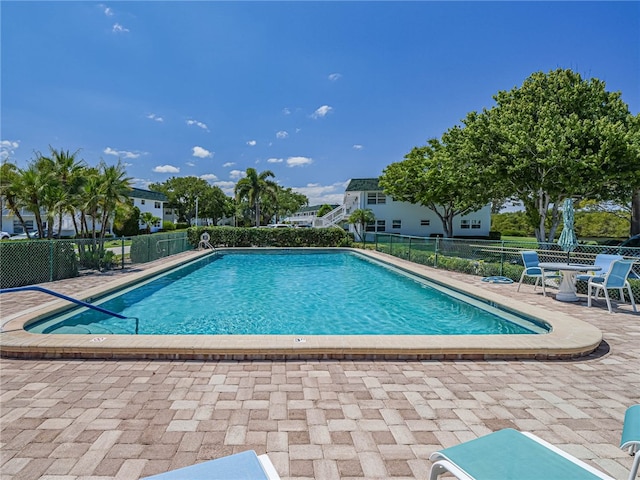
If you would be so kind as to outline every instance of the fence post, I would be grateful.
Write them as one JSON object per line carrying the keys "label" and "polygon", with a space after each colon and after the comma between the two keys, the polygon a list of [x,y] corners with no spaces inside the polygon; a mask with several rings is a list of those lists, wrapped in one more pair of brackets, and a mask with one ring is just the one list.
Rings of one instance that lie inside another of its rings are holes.
{"label": "fence post", "polygon": [[439,243],[439,238],[441,237],[436,236],[435,239],[435,247],[434,264],[434,268],[437,268],[438,263]]}
{"label": "fence post", "polygon": [[49,280],[51,283],[54,279],[54,268],[53,264],[54,260],[54,247],[53,242],[55,241],[50,239],[49,242],[49,260],[50,258],[49,265]]}
{"label": "fence post", "polygon": [[389,254],[392,255],[393,255],[393,236],[391,235],[389,235]]}
{"label": "fence post", "polygon": [[412,237],[409,237],[409,243],[408,256],[408,260],[411,261],[412,255],[411,256],[412,250]]}
{"label": "fence post", "polygon": [[123,235],[121,238],[121,267],[123,271],[125,267],[125,238]]}
{"label": "fence post", "polygon": [[504,272],[504,268],[505,250],[505,245],[504,240],[501,240],[501,248],[500,267],[500,271],[499,275],[502,276],[503,276]]}

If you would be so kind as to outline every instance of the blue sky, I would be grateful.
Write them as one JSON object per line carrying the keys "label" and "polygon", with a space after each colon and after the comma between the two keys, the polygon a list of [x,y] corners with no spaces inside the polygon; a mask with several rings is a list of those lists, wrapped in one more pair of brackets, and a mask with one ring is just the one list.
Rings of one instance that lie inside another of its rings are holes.
{"label": "blue sky", "polygon": [[640,2],[149,2],[1,2],[1,155],[25,167],[37,151],[46,153],[49,147],[80,152],[80,157],[93,166],[101,159],[113,164],[120,157],[138,188],[176,176],[199,175],[231,194],[235,182],[248,167],[272,170],[278,183],[306,194],[312,203],[340,203],[348,179],[379,176],[386,165],[401,160],[406,153],[460,122],[468,112],[493,106],[493,94],[519,86],[532,72],[565,68],[605,81],[609,91],[619,91],[633,114],[640,112]]}

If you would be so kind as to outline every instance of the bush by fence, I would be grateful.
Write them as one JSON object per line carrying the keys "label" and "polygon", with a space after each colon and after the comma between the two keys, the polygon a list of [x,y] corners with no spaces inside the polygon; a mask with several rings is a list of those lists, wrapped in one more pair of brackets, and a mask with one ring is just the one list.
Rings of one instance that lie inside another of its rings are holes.
{"label": "bush by fence", "polygon": [[340,228],[251,228],[229,227],[193,227],[188,230],[189,240],[193,245],[197,245],[200,240],[201,234],[207,232],[210,236],[209,242],[215,247],[341,247],[351,246],[353,241],[352,235]]}

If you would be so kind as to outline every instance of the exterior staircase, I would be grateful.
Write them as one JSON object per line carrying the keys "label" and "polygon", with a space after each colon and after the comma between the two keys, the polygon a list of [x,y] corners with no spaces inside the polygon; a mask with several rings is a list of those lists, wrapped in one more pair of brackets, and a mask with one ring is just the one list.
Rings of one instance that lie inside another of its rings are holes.
{"label": "exterior staircase", "polygon": [[322,217],[316,217],[313,222],[313,226],[317,228],[327,228],[335,225],[339,223],[349,216],[357,202],[357,199],[353,199],[349,204],[343,204],[339,206]]}

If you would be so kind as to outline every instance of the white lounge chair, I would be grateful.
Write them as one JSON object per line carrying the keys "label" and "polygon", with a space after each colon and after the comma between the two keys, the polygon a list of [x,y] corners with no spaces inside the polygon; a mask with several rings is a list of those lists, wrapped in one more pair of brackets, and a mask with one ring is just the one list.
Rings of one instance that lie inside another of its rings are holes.
{"label": "white lounge chair", "polygon": [[612,289],[618,290],[620,295],[620,301],[624,303],[624,288],[627,289],[634,312],[637,312],[635,301],[632,290],[627,278],[634,262],[630,260],[617,260],[612,263],[609,271],[604,277],[596,276],[589,279],[587,291],[588,301],[587,300],[588,307],[591,307],[593,291],[593,298],[597,298],[601,290],[604,294],[609,312],[612,313],[612,309],[608,291]]}
{"label": "white lounge chair", "polygon": [[520,251],[523,261],[524,269],[521,275],[517,291],[519,291],[525,277],[530,277],[535,278],[534,291],[537,287],[539,281],[541,280],[543,296],[546,296],[545,284],[545,280],[550,279],[558,279],[562,276],[558,274],[546,274],[539,266],[539,258],[536,251]]}
{"label": "white lounge chair", "polygon": [[594,265],[601,267],[601,270],[593,271],[589,271],[585,274],[578,274],[575,279],[578,280],[588,282],[593,276],[604,277],[609,270],[611,265],[615,261],[622,260],[624,256],[612,254],[599,254],[595,256]]}
{"label": "white lounge chair", "polygon": [[266,454],[257,456],[253,449],[236,454],[196,464],[145,478],[141,480],[281,480],[269,458]]}
{"label": "white lounge chair", "polygon": [[[511,429],[504,429],[465,443],[433,453],[430,458],[433,463],[430,473],[430,480],[437,480],[439,475],[448,472],[460,480],[489,480],[504,479],[533,480],[566,480],[613,479],[607,475],[547,442],[532,434]],[[627,410],[624,423],[621,448],[637,451],[640,444],[640,405],[634,405]],[[640,455],[636,455],[628,480],[634,480],[638,470]]]}

